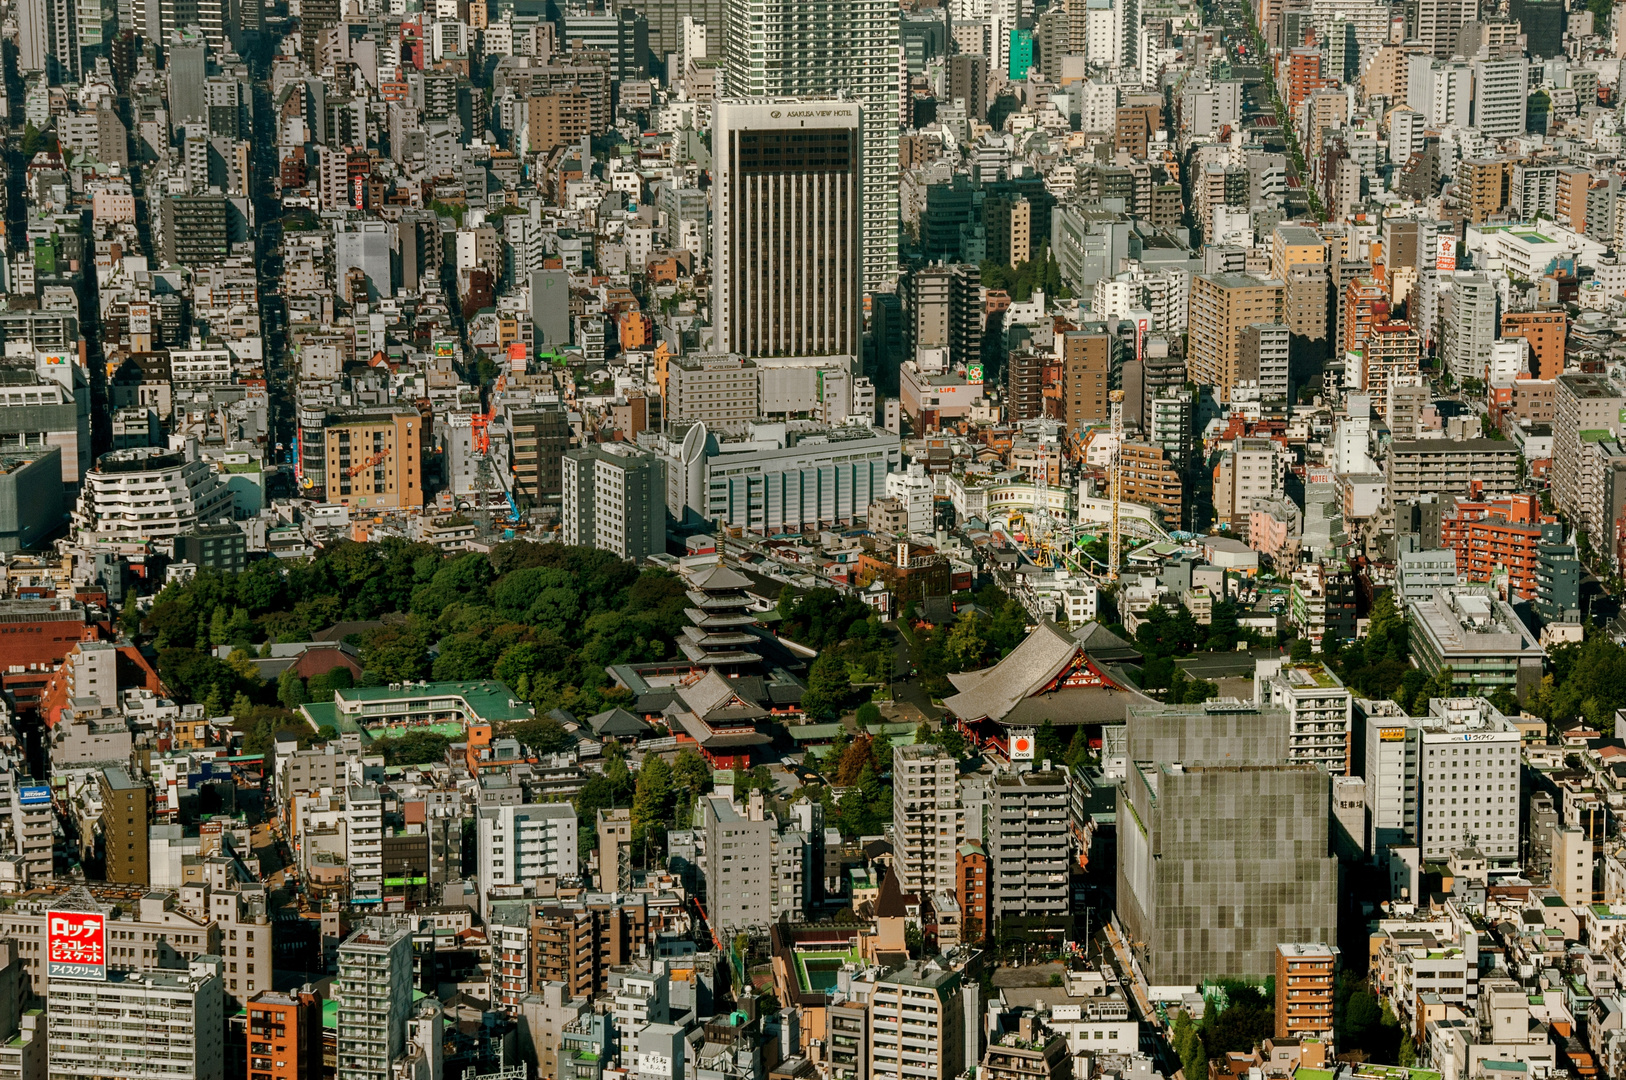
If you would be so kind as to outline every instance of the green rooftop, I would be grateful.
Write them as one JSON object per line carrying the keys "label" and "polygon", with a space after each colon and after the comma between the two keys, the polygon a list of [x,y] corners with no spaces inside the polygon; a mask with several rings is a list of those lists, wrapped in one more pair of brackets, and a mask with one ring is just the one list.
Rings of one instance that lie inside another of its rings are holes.
{"label": "green rooftop", "polygon": [[795,952],[796,972],[801,991],[805,993],[828,993],[835,989],[838,974],[847,963],[859,964],[863,959],[855,948],[842,950]]}
{"label": "green rooftop", "polygon": [[393,721],[422,727],[417,721],[458,714],[462,722],[497,724],[532,719],[533,711],[504,684],[494,680],[457,681],[410,683],[337,689],[332,704],[334,715],[318,719],[312,704],[302,705],[301,709],[316,727],[327,723],[346,731],[345,718],[355,725],[375,726]]}
{"label": "green rooftop", "polygon": [[1354,1075],[1359,1080],[1368,1080],[1372,1078],[1379,1080],[1441,1080],[1441,1073],[1433,1070],[1364,1064],[1357,1067]]}

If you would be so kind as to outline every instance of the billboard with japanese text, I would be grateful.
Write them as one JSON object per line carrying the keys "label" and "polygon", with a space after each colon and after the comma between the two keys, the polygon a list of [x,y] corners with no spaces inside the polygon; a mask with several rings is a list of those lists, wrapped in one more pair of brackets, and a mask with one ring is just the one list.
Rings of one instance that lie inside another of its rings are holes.
{"label": "billboard with japanese text", "polygon": [[106,916],[99,912],[67,911],[49,911],[48,916],[47,955],[47,977],[54,978],[105,980],[107,976],[106,955]]}

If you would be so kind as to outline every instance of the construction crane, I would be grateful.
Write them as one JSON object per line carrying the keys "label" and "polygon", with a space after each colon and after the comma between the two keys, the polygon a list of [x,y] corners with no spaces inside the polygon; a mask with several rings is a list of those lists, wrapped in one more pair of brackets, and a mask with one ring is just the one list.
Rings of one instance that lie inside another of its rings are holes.
{"label": "construction crane", "polygon": [[346,470],[345,475],[347,479],[353,478],[359,474],[380,464],[389,456],[390,450],[386,448],[373,455],[361,463]]}
{"label": "construction crane", "polygon": [[1107,575],[1113,582],[1118,579],[1121,552],[1120,515],[1122,496],[1122,471],[1123,411],[1124,391],[1114,389],[1109,395],[1111,406],[1111,429],[1114,442],[1109,463],[1109,474],[1111,513]]}

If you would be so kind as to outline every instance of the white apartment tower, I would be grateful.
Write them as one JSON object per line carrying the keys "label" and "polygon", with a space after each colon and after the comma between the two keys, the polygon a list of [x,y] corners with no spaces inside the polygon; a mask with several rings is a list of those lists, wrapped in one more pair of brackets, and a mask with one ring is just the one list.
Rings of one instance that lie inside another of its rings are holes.
{"label": "white apartment tower", "polygon": [[226,1072],[221,1034],[225,1020],[220,956],[202,956],[191,959],[186,970],[110,971],[106,981],[53,979],[48,983],[49,1075],[53,1080],[92,1080],[115,1075],[126,1080],[222,1080]]}
{"label": "white apartment tower", "polygon": [[1528,61],[1521,55],[1496,60],[1480,59],[1474,60],[1474,124],[1485,137],[1493,139],[1512,137],[1523,134],[1526,128],[1529,70]]}
{"label": "white apartment tower", "polygon": [[717,101],[714,107],[715,187],[714,259],[716,270],[717,349],[748,357],[856,355],[860,350],[861,266],[861,128],[858,103],[834,99],[786,99],[771,101]]}
{"label": "white apartment tower", "polygon": [[965,832],[965,815],[959,800],[958,770],[954,758],[941,748],[929,745],[912,745],[895,747],[893,772],[895,865],[903,891],[925,896],[956,889],[956,854]]}
{"label": "white apartment tower", "polygon": [[196,525],[233,517],[233,496],[209,463],[197,459],[193,453],[150,447],[110,451],[99,458],[95,468],[85,475],[80,500],[73,517],[75,526],[86,540],[97,545],[142,544],[150,540],[171,538],[191,530]]}
{"label": "white apartment tower", "polygon": [[1428,127],[1468,126],[1473,95],[1472,90],[1473,67],[1463,60],[1441,61],[1420,53],[1411,56],[1408,61],[1407,106],[1424,114]]}
{"label": "white apartment tower", "polygon": [[407,1019],[412,1003],[412,927],[408,920],[369,918],[364,926],[339,946],[339,971],[333,989],[337,1007],[337,1080],[390,1080],[395,1062],[405,1049]]}
{"label": "white apartment tower", "polygon": [[1451,374],[1458,382],[1471,378],[1483,379],[1498,333],[1498,293],[1490,277],[1482,273],[1457,273],[1451,280],[1450,304],[1445,324],[1443,347],[1444,363]]}
{"label": "white apartment tower", "polygon": [[49,72],[53,81],[78,81],[81,73],[80,52],[78,45],[77,14],[74,0],[22,0],[16,7],[18,30],[18,69],[24,74],[35,71]]}
{"label": "white apartment tower", "polygon": [[373,785],[352,785],[346,791],[344,811],[345,821],[346,858],[351,902],[375,902],[382,899],[384,870],[382,849],[383,829],[383,804],[380,789]]}
{"label": "white apartment tower", "polygon": [[578,872],[578,820],[568,802],[480,808],[476,814],[481,896],[483,902],[492,886],[524,884],[542,876],[575,877]]}
{"label": "white apartment tower", "polygon": [[759,3],[729,0],[724,25],[728,28],[723,45],[724,94],[733,98],[815,98],[843,94],[859,104],[861,112],[862,288],[866,293],[890,290],[897,276],[899,221],[899,121],[902,84],[901,15],[899,6],[886,0],[807,0],[801,3]]}
{"label": "white apartment tower", "polygon": [[[1285,709],[1289,717],[1289,738],[1288,757],[1290,762],[1316,764],[1335,776],[1348,775],[1350,762],[1350,738],[1353,715],[1353,696],[1332,671],[1319,663],[1294,663],[1283,665],[1278,661],[1262,661],[1254,679],[1256,703]],[[1273,673],[1266,667],[1277,667]]]}

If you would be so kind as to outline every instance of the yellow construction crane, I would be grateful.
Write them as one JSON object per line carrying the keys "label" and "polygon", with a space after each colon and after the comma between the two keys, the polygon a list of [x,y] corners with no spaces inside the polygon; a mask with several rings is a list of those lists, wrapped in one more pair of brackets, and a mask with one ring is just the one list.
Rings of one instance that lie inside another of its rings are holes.
{"label": "yellow construction crane", "polygon": [[1111,429],[1114,441],[1109,462],[1109,477],[1111,512],[1107,576],[1114,582],[1118,579],[1121,551],[1120,524],[1120,508],[1122,497],[1122,467],[1123,411],[1124,391],[1114,389],[1109,395],[1111,406]]}

